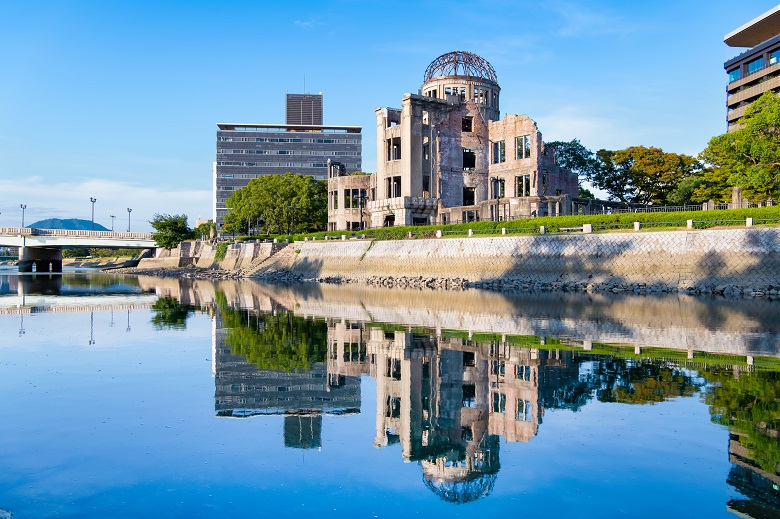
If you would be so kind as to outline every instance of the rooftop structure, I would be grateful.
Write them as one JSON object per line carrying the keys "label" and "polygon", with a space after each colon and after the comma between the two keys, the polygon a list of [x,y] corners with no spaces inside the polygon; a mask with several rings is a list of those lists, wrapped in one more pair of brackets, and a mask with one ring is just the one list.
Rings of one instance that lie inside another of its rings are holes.
{"label": "rooftop structure", "polygon": [[322,94],[288,94],[286,96],[286,123],[289,125],[301,124],[310,125],[323,125],[323,99]]}
{"label": "rooftop structure", "polygon": [[727,121],[729,131],[739,128],[738,121],[744,114],[747,107],[765,92],[780,90],[780,4],[726,35],[723,40],[731,47],[751,47],[750,49],[725,62],[724,67],[728,74],[727,99]]}

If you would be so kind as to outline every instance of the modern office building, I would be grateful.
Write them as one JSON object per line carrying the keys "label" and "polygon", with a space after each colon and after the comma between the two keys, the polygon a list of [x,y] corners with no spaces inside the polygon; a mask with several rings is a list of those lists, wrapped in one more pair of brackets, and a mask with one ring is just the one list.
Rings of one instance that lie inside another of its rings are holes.
{"label": "modern office building", "polygon": [[[213,165],[213,218],[219,228],[224,222],[224,216],[227,211],[226,201],[233,191],[246,186],[250,180],[266,175],[290,173],[308,175],[324,182],[328,177],[328,160],[335,160],[343,164],[347,172],[360,171],[362,166],[362,135],[360,126],[331,126],[319,124],[290,123],[291,94],[288,94],[288,124],[250,124],[218,123],[216,154],[216,160]],[[322,95],[302,95],[295,98],[291,105],[299,105],[299,120],[313,121],[316,117],[316,106],[319,106],[321,120]],[[300,109],[305,106],[310,107],[308,115],[302,116]],[[297,99],[313,97],[320,99]]]}
{"label": "modern office building", "polygon": [[323,98],[322,94],[288,94],[286,96],[286,124],[291,125],[323,125]]}
{"label": "modern office building", "polygon": [[778,92],[780,88],[780,4],[726,35],[723,40],[730,47],[750,48],[724,63],[724,67],[728,75],[727,98],[727,120],[729,132],[737,129],[739,120],[744,114],[746,108],[766,91]]}

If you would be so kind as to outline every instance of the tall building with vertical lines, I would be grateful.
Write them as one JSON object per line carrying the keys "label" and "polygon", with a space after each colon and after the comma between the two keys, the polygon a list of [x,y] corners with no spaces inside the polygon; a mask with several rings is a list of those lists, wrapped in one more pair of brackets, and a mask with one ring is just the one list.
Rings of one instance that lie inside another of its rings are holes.
{"label": "tall building with vertical lines", "polygon": [[286,125],[323,125],[323,98],[322,94],[286,94]]}

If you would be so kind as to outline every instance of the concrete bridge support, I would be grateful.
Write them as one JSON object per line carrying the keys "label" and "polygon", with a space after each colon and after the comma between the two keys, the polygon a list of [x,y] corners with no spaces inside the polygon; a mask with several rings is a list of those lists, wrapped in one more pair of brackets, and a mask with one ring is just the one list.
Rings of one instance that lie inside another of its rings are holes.
{"label": "concrete bridge support", "polygon": [[18,272],[62,272],[62,248],[40,247],[20,247],[19,251]]}

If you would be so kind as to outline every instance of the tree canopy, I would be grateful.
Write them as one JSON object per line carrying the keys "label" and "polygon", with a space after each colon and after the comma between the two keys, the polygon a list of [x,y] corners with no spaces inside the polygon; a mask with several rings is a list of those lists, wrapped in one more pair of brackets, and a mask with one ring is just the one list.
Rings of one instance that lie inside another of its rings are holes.
{"label": "tree canopy", "polygon": [[677,203],[688,201],[690,193],[686,191],[680,193],[676,191],[681,182],[690,177],[695,177],[702,165],[693,157],[674,153],[668,153],[659,148],[640,146],[634,146],[616,151],[602,149],[594,153],[576,139],[566,142],[557,140],[546,145],[555,149],[557,163],[578,174],[580,181],[588,181],[595,187],[608,193],[611,199],[629,203],[652,204]]}
{"label": "tree canopy", "polygon": [[247,186],[234,192],[225,202],[230,211],[225,215],[223,230],[229,232],[241,232],[255,226],[259,223],[266,233],[290,233],[323,230],[327,223],[327,184],[310,176],[287,173],[281,175],[274,174],[260,177],[249,182]]}
{"label": "tree canopy", "polygon": [[700,159],[712,167],[703,173],[704,184],[697,189],[697,197],[707,199],[728,200],[733,186],[743,187],[743,196],[755,202],[778,197],[780,193],[780,97],[772,92],[765,92],[760,98],[746,108],[744,116],[740,120],[741,128],[712,138],[707,147],[700,155]]}
{"label": "tree canopy", "polygon": [[152,236],[158,247],[169,249],[176,247],[181,241],[193,238],[193,232],[187,224],[187,215],[178,215],[156,214],[150,222],[155,231]]}

